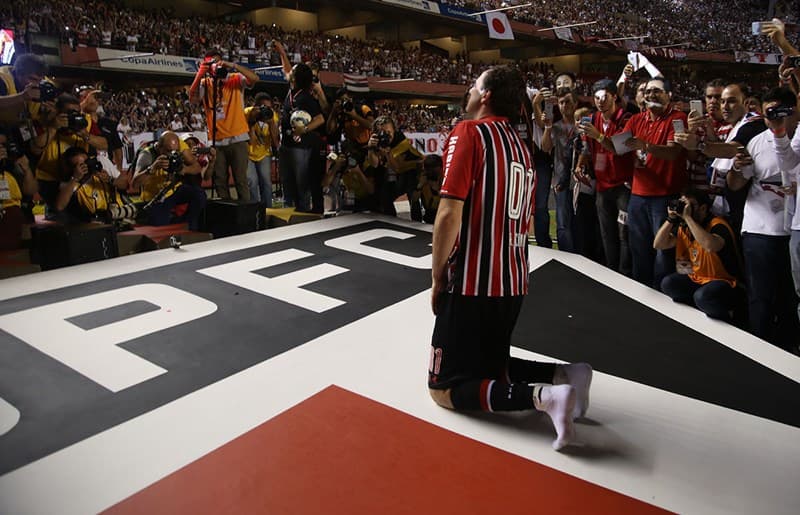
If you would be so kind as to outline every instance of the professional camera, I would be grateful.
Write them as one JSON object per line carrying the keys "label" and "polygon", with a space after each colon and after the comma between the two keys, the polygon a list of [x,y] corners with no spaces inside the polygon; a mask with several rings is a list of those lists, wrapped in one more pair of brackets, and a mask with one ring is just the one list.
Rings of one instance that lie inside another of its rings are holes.
{"label": "professional camera", "polygon": [[168,155],[168,162],[167,173],[171,175],[179,173],[183,168],[183,158],[180,152],[176,150],[172,150]]}
{"label": "professional camera", "polygon": [[55,100],[62,92],[59,88],[56,87],[53,83],[46,80],[42,80],[39,84],[39,88],[40,94],[38,102],[47,102]]}
{"label": "professional camera", "polygon": [[795,110],[792,106],[779,105],[768,108],[765,113],[765,117],[769,120],[776,120],[788,117],[794,114]]}
{"label": "professional camera", "polygon": [[256,120],[262,122],[268,122],[274,118],[274,111],[270,107],[262,105],[258,107],[256,114]]}
{"label": "professional camera", "polygon": [[342,111],[346,113],[352,111],[354,108],[354,102],[350,100],[347,100],[342,103]]}
{"label": "professional camera", "polygon": [[225,79],[230,71],[230,69],[220,62],[215,62],[211,64],[210,69],[211,75],[216,79]]}
{"label": "professional camera", "polygon": [[72,110],[67,113],[68,119],[68,123],[67,128],[71,130],[76,132],[88,128],[88,121],[83,113],[76,110]]}
{"label": "professional camera", "polygon": [[380,131],[378,134],[378,147],[387,148],[391,146],[392,137],[391,134],[385,131]]}
{"label": "professional camera", "polygon": [[99,161],[96,156],[90,156],[85,162],[88,168],[87,175],[92,175],[99,172],[103,170],[103,165]]}
{"label": "professional camera", "polygon": [[681,216],[686,206],[686,204],[683,200],[679,199],[673,199],[668,202],[668,208],[676,213]]}

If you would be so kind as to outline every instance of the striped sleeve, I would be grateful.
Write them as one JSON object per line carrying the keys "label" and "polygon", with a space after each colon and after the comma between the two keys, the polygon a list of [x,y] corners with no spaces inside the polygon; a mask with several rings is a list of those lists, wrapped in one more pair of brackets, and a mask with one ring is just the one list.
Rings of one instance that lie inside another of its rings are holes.
{"label": "striped sleeve", "polygon": [[440,193],[442,197],[464,200],[468,197],[473,181],[478,162],[478,147],[480,143],[480,139],[476,137],[476,132],[474,124],[462,122],[453,129],[446,142],[444,156],[444,178]]}

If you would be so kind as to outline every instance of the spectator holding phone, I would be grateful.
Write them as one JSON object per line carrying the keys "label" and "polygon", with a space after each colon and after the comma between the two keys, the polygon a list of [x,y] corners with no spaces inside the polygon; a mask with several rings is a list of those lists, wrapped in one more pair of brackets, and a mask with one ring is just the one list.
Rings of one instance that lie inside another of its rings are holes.
{"label": "spectator holding phone", "polygon": [[796,94],[786,88],[775,88],[764,97],[763,108],[768,129],[752,138],[745,149],[740,149],[726,178],[729,188],[735,191],[741,190],[748,186],[742,226],[742,244],[745,262],[745,274],[748,286],[750,331],[755,335],[787,350],[797,352],[798,318],[795,312],[798,300],[792,285],[789,246],[790,232],[785,219],[787,195],[791,190],[791,177],[796,177],[800,164],[787,169],[787,160],[779,161],[777,147],[784,147],[787,138],[795,133],[798,118]]}
{"label": "spectator holding phone", "polygon": [[631,275],[631,262],[628,230],[627,213],[636,156],[632,153],[619,155],[615,153],[611,137],[621,134],[631,117],[631,113],[618,103],[617,87],[612,80],[604,79],[593,84],[594,101],[598,112],[588,119],[581,122],[579,132],[586,136],[587,143],[584,152],[577,164],[579,171],[593,163],[597,191],[596,202],[597,216],[599,220],[601,237],[608,267],[625,275]]}
{"label": "spectator holding phone", "polygon": [[659,288],[662,279],[674,269],[674,254],[667,250],[654,250],[651,243],[666,217],[668,202],[673,199],[687,186],[686,150],[675,142],[675,132],[686,132],[687,115],[676,109],[671,102],[671,85],[665,78],[655,78],[648,81],[645,93],[646,111],[633,116],[626,124],[625,131],[630,131],[632,136],[625,142],[626,146],[636,152],[631,195],[628,207],[628,222],[632,262],[632,277],[643,284]]}

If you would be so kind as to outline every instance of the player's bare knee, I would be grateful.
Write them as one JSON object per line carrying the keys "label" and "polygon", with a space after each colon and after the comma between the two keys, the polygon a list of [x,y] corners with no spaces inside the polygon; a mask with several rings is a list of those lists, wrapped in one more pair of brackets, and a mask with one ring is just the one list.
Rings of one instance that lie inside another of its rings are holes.
{"label": "player's bare knee", "polygon": [[429,392],[431,397],[435,403],[442,407],[450,409],[454,409],[451,397],[451,389],[437,389],[429,388]]}

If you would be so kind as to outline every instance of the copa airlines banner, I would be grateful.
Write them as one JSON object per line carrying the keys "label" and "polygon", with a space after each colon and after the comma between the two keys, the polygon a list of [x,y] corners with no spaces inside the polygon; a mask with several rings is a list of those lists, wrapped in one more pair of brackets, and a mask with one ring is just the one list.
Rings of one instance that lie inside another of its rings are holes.
{"label": "copa airlines banner", "polygon": [[474,15],[474,10],[459,6],[446,4],[439,4],[440,13],[447,16],[460,19],[466,21],[476,22],[481,24],[485,23],[485,15]]}
{"label": "copa airlines banner", "polygon": [[427,12],[438,14],[440,13],[439,4],[435,2],[426,0],[381,0],[385,3]]}
{"label": "copa airlines banner", "polygon": [[198,71],[199,58],[157,54],[149,55],[128,51],[123,51],[104,48],[97,48],[96,50],[100,67],[105,68],[123,69],[133,71],[193,75]]}

